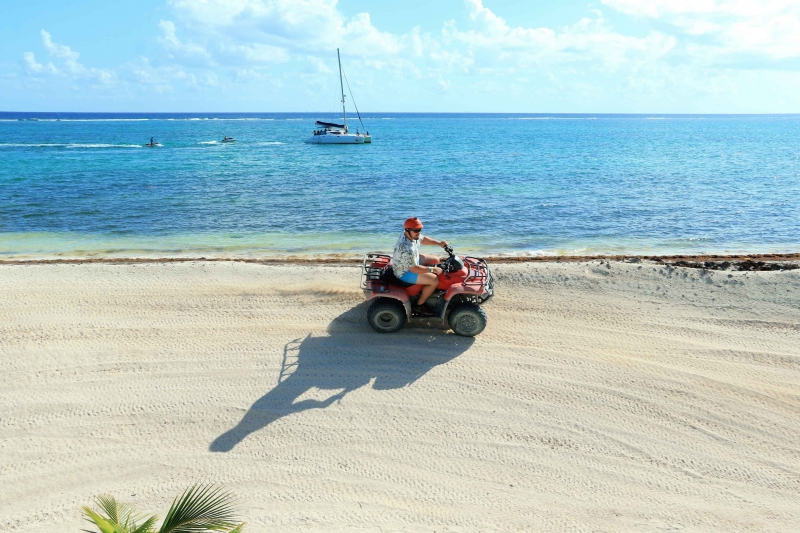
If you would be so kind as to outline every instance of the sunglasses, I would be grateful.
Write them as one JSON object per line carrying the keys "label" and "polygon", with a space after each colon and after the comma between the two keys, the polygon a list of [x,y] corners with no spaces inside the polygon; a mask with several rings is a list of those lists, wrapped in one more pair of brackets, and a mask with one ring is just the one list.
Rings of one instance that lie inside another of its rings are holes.
{"label": "sunglasses", "polygon": [[412,232],[415,233],[420,233],[421,231],[421,229],[407,229],[406,231]]}

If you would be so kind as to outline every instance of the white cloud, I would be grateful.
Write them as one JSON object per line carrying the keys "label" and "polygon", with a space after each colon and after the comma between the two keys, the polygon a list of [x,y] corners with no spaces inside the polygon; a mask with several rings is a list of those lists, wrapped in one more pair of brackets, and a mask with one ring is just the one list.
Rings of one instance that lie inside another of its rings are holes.
{"label": "white cloud", "polygon": [[797,9],[798,5],[797,0],[657,0],[600,0],[605,4],[627,14],[657,18],[665,15],[678,14],[684,14],[705,15],[709,14],[728,15],[739,17],[756,17],[777,15],[788,10]]}
{"label": "white cloud", "polygon": [[182,59],[191,59],[189,60],[199,59],[205,63],[211,61],[211,56],[204,47],[191,42],[183,42],[177,37],[175,24],[171,21],[162,20],[158,23],[163,33],[157,40],[172,54],[180,55]]}
{"label": "white cloud", "polygon": [[58,69],[50,62],[45,65],[38,63],[35,58],[35,54],[31,52],[25,52],[23,55],[24,64],[28,73],[35,74],[41,74],[45,73],[54,74],[58,74]]}
{"label": "white cloud", "polygon": [[42,29],[40,33],[45,48],[51,57],[58,63],[58,67],[49,62],[46,67],[35,62],[34,53],[26,52],[23,57],[29,69],[36,73],[45,72],[66,76],[74,80],[87,81],[95,87],[109,87],[116,84],[116,73],[110,70],[94,68],[88,68],[78,61],[80,54],[67,46],[53,42],[50,33]]}
{"label": "white cloud", "polygon": [[228,58],[227,64],[233,61],[240,61],[246,64],[259,64],[282,63],[289,61],[289,54],[284,48],[258,43],[251,44],[221,44],[219,47],[220,56]]}
{"label": "white cloud", "polygon": [[212,70],[206,69],[192,73],[179,65],[166,65],[154,66],[148,58],[143,56],[124,65],[122,69],[124,81],[129,85],[138,86],[139,90],[152,91],[160,94],[177,92],[178,90],[185,89],[199,91],[219,86],[220,82],[218,74]]}
{"label": "white cloud", "polygon": [[348,19],[337,9],[337,0],[170,0],[170,5],[180,20],[186,22],[186,28],[197,33],[199,39],[217,43],[229,50],[241,45],[245,56],[257,45],[283,48],[292,52],[303,53],[317,53],[321,50],[329,50],[339,47],[347,50],[347,54],[352,57],[378,56],[397,53],[402,47],[400,39],[391,33],[379,31],[372,23],[368,13],[360,13]]}
{"label": "white cloud", "polygon": [[596,18],[584,18],[573,25],[557,31],[545,27],[535,28],[511,27],[500,17],[484,6],[481,0],[466,0],[472,20],[476,22],[477,28],[464,31],[459,30],[452,21],[445,25],[443,32],[444,43],[459,43],[474,51],[485,50],[493,52],[487,60],[497,64],[509,64],[524,68],[532,64],[546,64],[553,65],[587,61],[613,68],[618,68],[631,61],[652,60],[666,55],[675,47],[676,41],[674,37],[654,31],[643,37],[626,36],[610,29],[599,12],[594,13]]}
{"label": "white cloud", "polygon": [[182,80],[187,78],[186,73],[181,69],[177,67],[154,67],[151,63],[148,58],[143,56],[125,65],[122,70],[125,74],[126,79],[138,85],[152,89],[159,93],[166,93],[174,91],[173,82],[177,80]]}
{"label": "white cloud", "polygon": [[[41,30],[42,45],[53,61],[45,63],[38,62],[33,52],[23,52],[23,63],[25,72],[32,77],[47,75],[55,76],[68,82],[70,87],[83,91],[87,89],[107,90],[113,88],[116,94],[134,95],[153,91],[160,94],[174,92],[177,85],[189,89],[200,90],[219,85],[218,74],[209,70],[193,73],[178,65],[167,65],[153,66],[148,58],[142,57],[118,66],[119,71],[89,67],[80,62],[80,54],[69,46],[55,42],[49,32]],[[168,21],[162,21],[162,39],[171,46],[174,52],[180,52],[182,58],[203,55],[192,44],[180,41],[175,34],[175,27]]]}
{"label": "white cloud", "polygon": [[737,54],[758,54],[776,60],[800,57],[800,3],[796,0],[602,0],[603,3],[621,12],[639,17],[648,17],[670,24],[688,35],[709,37],[712,44],[692,47],[694,51],[704,50],[707,57],[732,59]]}
{"label": "white cloud", "polygon": [[42,29],[40,33],[45,47],[51,56],[62,58],[66,63],[76,64],[79,57],[79,53],[73,51],[67,46],[58,44],[53,42],[50,34],[46,31]]}

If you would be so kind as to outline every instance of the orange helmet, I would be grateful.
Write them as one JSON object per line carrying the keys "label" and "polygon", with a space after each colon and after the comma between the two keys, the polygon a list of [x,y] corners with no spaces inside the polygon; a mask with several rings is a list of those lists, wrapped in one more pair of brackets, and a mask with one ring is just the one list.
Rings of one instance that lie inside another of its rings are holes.
{"label": "orange helmet", "polygon": [[422,229],[423,225],[421,221],[417,217],[413,217],[407,219],[404,224],[404,229]]}

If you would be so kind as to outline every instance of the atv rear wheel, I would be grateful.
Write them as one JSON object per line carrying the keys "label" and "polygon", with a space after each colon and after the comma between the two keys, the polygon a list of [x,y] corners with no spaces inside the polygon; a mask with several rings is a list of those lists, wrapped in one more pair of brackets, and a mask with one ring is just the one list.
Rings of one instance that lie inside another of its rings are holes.
{"label": "atv rear wheel", "polygon": [[376,331],[380,333],[392,333],[397,331],[404,326],[406,319],[406,314],[404,306],[400,301],[386,298],[379,298],[372,302],[368,310],[368,320],[371,327]]}
{"label": "atv rear wheel", "polygon": [[450,313],[448,323],[455,333],[462,336],[473,337],[482,332],[486,326],[487,322],[487,317],[485,311],[478,305],[474,303],[468,302],[456,306]]}

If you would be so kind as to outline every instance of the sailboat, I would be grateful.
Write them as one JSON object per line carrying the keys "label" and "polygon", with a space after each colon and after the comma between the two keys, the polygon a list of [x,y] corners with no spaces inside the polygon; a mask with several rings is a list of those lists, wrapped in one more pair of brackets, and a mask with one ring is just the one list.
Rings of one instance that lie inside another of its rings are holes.
{"label": "sailboat", "polygon": [[[372,139],[367,130],[361,131],[358,127],[355,134],[350,133],[347,124],[347,120],[345,104],[345,95],[343,89],[343,80],[340,53],[337,47],[337,57],[339,66],[341,97],[343,117],[341,124],[316,120],[315,127],[312,137],[308,138],[305,142],[315,144],[360,144],[371,143]],[[362,128],[364,128],[360,115],[354,100],[354,105]]]}

